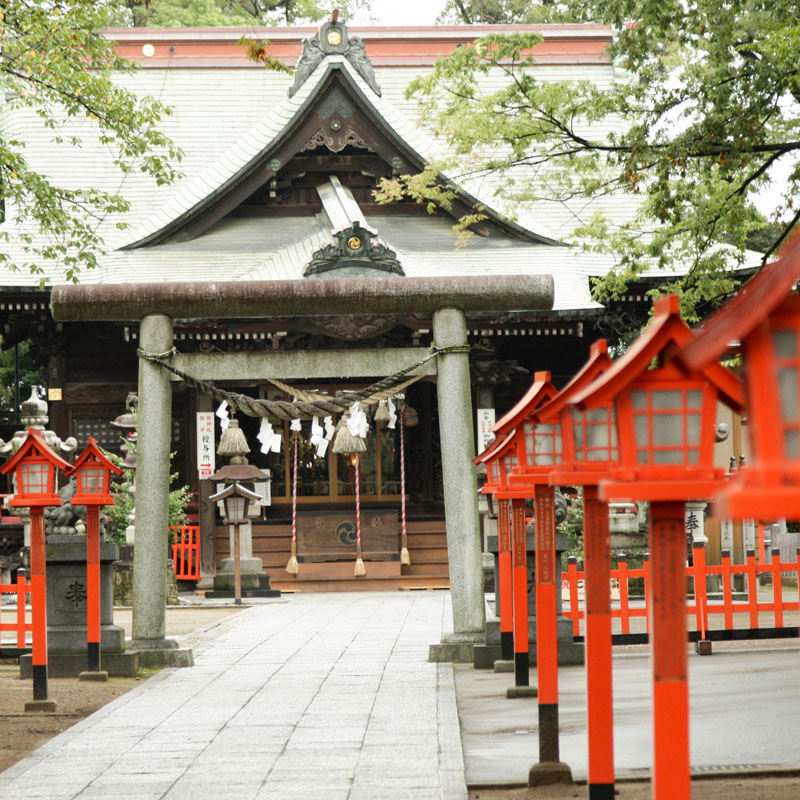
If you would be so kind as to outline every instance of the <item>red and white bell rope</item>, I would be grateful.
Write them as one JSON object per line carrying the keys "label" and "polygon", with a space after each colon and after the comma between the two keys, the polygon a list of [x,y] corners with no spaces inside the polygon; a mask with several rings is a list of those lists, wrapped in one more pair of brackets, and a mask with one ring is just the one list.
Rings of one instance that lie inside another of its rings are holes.
{"label": "red and white bell rope", "polygon": [[355,477],[356,522],[356,553],[355,576],[359,577],[365,575],[366,571],[362,556],[361,527],[360,498],[360,455],[356,452],[354,461]]}
{"label": "red and white bell rope", "polygon": [[295,433],[293,440],[293,460],[292,483],[292,529],[291,556],[285,570],[291,574],[297,575],[299,572],[299,565],[297,559],[297,488],[298,466],[298,443],[299,435]]}
{"label": "red and white bell rope", "polygon": [[404,444],[405,434],[403,409],[400,413],[400,481],[401,503],[401,565],[410,565],[410,557],[407,545],[407,526],[406,493],[405,448]]}

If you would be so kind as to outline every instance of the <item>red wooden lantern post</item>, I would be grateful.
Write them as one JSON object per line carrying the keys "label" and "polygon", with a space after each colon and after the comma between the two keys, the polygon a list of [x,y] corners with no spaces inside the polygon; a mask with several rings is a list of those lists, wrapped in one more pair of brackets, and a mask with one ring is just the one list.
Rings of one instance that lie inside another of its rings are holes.
{"label": "red wooden lantern post", "polygon": [[[491,494],[494,498],[497,510],[498,552],[498,581],[497,592],[499,600],[501,657],[505,662],[514,660],[513,593],[511,527],[511,500],[497,496],[507,484],[507,477],[516,463],[516,457],[513,439],[507,434],[501,433],[485,450],[474,459],[475,464],[484,464],[487,471],[487,480],[481,490],[485,494]],[[529,684],[527,674],[523,685]]]}
{"label": "red wooden lantern post", "polygon": [[28,434],[19,449],[0,469],[1,474],[15,474],[17,479],[17,490],[9,502],[12,507],[28,507],[30,511],[30,540],[33,640],[32,656],[33,702],[25,705],[26,710],[55,710],[55,703],[48,700],[46,584],[46,548],[43,517],[43,507],[56,506],[62,502],[56,491],[55,469],[67,470],[70,466],[48,446],[39,430],[29,427]]}
{"label": "red wooden lantern post", "polygon": [[685,369],[671,357],[692,339],[692,333],[679,316],[677,297],[667,297],[655,303],[653,320],[634,346],[601,376],[573,399],[579,407],[593,410],[614,401],[620,461],[610,469],[610,479],[599,483],[600,499],[620,498],[651,501],[649,548],[652,577],[652,599],[649,606],[652,649],[654,750],[652,796],[658,800],[687,800],[690,796],[688,688],[684,565],[685,561],[684,504],[688,498],[713,496],[724,480],[724,472],[713,467],[716,410],[719,399],[738,412],[743,406],[743,389],[735,376],[716,362],[696,372]]}
{"label": "red wooden lantern post", "polygon": [[[527,687],[529,683],[528,587],[527,572],[527,549],[525,517],[525,500],[532,495],[530,486],[513,486],[514,475],[522,466],[520,458],[521,448],[521,431],[531,413],[556,395],[556,391],[550,382],[550,372],[535,372],[533,382],[526,393],[511,410],[498,421],[493,429],[498,438],[503,434],[506,438],[496,451],[500,470],[497,476],[500,483],[493,491],[499,503],[508,503],[505,516],[509,521],[509,535],[513,576],[513,624],[515,687]],[[537,594],[537,637],[539,615]],[[500,529],[500,512],[498,512],[498,529]],[[537,668],[537,677],[542,674]]]}
{"label": "red wooden lantern post", "polygon": [[742,288],[738,294],[707,321],[701,334],[686,346],[677,356],[688,369],[701,369],[723,357],[734,340],[741,343],[752,454],[747,464],[716,498],[715,503],[721,516],[734,519],[763,519],[766,511],[772,518],[800,519],[800,297],[793,290],[800,276],[800,236],[795,235],[778,260],[767,266]]}
{"label": "red wooden lantern post", "polygon": [[559,414],[544,411],[552,406],[558,394],[549,381],[549,373],[536,373],[547,379],[537,398],[541,402],[518,405],[518,422],[515,435],[521,464],[511,477],[512,490],[534,497],[535,543],[536,643],[539,738],[539,763],[530,768],[529,785],[571,781],[571,769],[560,761],[558,691],[558,594],[560,590],[556,560],[555,501],[554,489],[550,482],[550,473],[561,463],[563,446]]}
{"label": "red wooden lantern post", "polygon": [[586,610],[585,623],[585,651],[587,686],[588,782],[589,800],[613,800],[615,779],[614,774],[612,658],[612,642],[610,588],[610,540],[607,503],[599,499],[597,485],[619,458],[613,403],[609,403],[590,410],[577,408],[569,402],[612,366],[605,339],[592,344],[589,360],[554,400],[539,411],[542,417],[560,418],[563,446],[562,462],[550,475],[551,485],[583,485],[583,531]]}
{"label": "red wooden lantern post", "polygon": [[90,437],[88,445],[65,474],[76,477],[76,491],[70,502],[74,505],[85,505],[87,509],[87,672],[80,674],[79,679],[103,680],[108,678],[107,673],[101,671],[101,606],[99,510],[101,506],[114,504],[109,485],[111,472],[121,474],[122,470],[111,462],[98,447],[94,438]]}

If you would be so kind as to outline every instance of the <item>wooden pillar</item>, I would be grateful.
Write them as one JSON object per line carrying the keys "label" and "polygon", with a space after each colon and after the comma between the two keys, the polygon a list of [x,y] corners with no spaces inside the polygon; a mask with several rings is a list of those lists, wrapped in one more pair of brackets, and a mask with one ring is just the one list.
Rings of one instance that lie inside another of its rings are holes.
{"label": "wooden pillar", "polygon": [[587,690],[588,772],[589,800],[614,800],[613,702],[611,609],[610,600],[610,539],[607,504],[599,500],[596,486],[586,486],[584,490],[584,558],[586,625],[585,633]]}
{"label": "wooden pillar", "polygon": [[688,666],[687,653],[687,630],[685,600],[685,568],[684,502],[651,502],[651,517],[649,542],[652,594],[648,605],[653,685],[653,740],[654,744],[652,796],[655,800],[689,800],[690,795]]}
{"label": "wooden pillar", "polygon": [[498,552],[498,586],[500,619],[501,658],[506,661],[510,661],[514,659],[513,604],[512,552],[511,537],[511,501],[500,498],[497,502]]}
{"label": "wooden pillar", "polygon": [[572,782],[571,769],[560,761],[558,693],[558,649],[557,630],[558,596],[555,538],[555,509],[554,490],[551,486],[536,485],[534,501],[535,538],[536,632],[536,646],[538,689],[539,749],[539,763],[530,768],[529,785],[533,786],[545,784]]}
{"label": "wooden pillar", "polygon": [[525,518],[525,503],[523,499],[513,499],[511,503],[511,534],[513,550],[513,628],[515,687],[529,687],[528,581],[527,574],[526,531]]}

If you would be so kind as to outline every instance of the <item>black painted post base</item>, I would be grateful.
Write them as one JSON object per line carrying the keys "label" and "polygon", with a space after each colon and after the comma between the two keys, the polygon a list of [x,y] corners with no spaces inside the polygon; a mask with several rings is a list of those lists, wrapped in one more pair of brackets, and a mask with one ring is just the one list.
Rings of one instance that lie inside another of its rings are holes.
{"label": "black painted post base", "polygon": [[513,632],[509,631],[507,632],[501,632],[500,635],[501,652],[502,660],[509,661],[514,658],[514,651]]}
{"label": "black painted post base", "polygon": [[559,719],[558,704],[540,703],[538,707],[539,733],[539,762],[560,762],[559,736]]}
{"label": "black painted post base", "polygon": [[588,796],[589,800],[614,800],[615,796],[615,786],[613,783],[609,784],[590,783],[588,786]]}
{"label": "black painted post base", "polygon": [[36,701],[48,699],[48,671],[46,663],[45,665],[33,665],[32,669],[33,699]]}
{"label": "black painted post base", "polygon": [[529,657],[527,652],[521,653],[514,653],[515,681],[515,685],[519,687],[524,686],[529,686]]}
{"label": "black painted post base", "polygon": [[88,671],[100,671],[100,642],[87,642],[87,667]]}

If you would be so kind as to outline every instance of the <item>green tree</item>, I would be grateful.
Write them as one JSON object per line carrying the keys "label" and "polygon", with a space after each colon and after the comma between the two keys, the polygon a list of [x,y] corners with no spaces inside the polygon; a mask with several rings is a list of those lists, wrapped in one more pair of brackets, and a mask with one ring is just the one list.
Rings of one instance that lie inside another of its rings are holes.
{"label": "green tree", "polygon": [[143,27],[233,26],[242,25],[293,25],[319,21],[330,16],[334,9],[339,9],[344,20],[350,18],[357,9],[367,7],[367,0],[242,0],[111,0],[117,25]]}
{"label": "green tree", "polygon": [[556,9],[553,0],[540,0],[536,3],[532,0],[447,0],[438,22],[446,24],[535,24],[549,21]]}
{"label": "green tree", "polygon": [[[682,293],[683,310],[689,319],[736,288],[728,270],[743,259],[749,235],[758,228],[769,235],[768,221],[776,223],[769,241],[761,243],[767,259],[800,217],[797,199],[800,176],[800,73],[796,54],[800,51],[800,4],[795,0],[713,0],[641,2],[634,0],[566,0],[558,10],[583,21],[609,23],[616,32],[610,55],[626,77],[608,86],[585,80],[555,82],[538,79],[529,50],[542,40],[536,35],[491,36],[456,51],[409,87],[440,134],[447,137],[457,157],[447,167],[452,178],[496,172],[501,179],[500,193],[512,204],[534,200],[566,202],[632,192],[641,200],[634,218],[620,219],[598,212],[582,219],[573,236],[587,247],[616,254],[619,265],[594,288],[600,299],[617,296],[646,269],[682,264],[689,274],[665,287]],[[386,190],[390,193],[412,190],[423,199],[441,192],[430,169],[425,180],[403,176]],[[769,191],[777,209],[769,221],[752,204],[755,193]],[[481,78],[499,72],[506,76],[503,88],[482,90]]]}
{"label": "green tree", "polygon": [[[9,0],[0,4],[0,36],[2,43],[0,82],[7,108],[27,107],[36,113],[59,145],[81,147],[80,137],[66,134],[61,124],[68,117],[88,118],[92,131],[111,152],[117,167],[124,173],[141,170],[161,185],[176,178],[175,165],[181,154],[157,127],[169,109],[150,98],[139,98],[112,82],[112,72],[132,70],[132,65],[115,54],[113,43],[101,35],[100,30],[110,22],[109,9],[90,0],[55,0],[46,4]],[[0,252],[3,266],[43,273],[42,261],[58,262],[66,279],[76,281],[81,270],[94,267],[104,244],[96,226],[106,215],[127,210],[129,204],[118,194],[55,183],[49,176],[31,166],[26,156],[25,131],[0,132],[0,198],[5,216],[0,239],[21,243],[26,256],[12,261],[7,252]]]}

